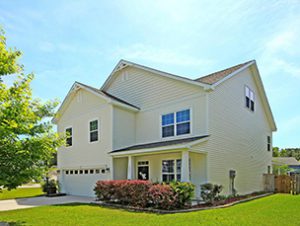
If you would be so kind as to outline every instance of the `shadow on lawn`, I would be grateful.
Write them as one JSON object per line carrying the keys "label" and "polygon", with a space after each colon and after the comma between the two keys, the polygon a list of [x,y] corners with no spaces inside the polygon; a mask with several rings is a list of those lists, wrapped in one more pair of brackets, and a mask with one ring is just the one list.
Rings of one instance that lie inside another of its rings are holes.
{"label": "shadow on lawn", "polygon": [[15,221],[17,222],[13,221],[9,221],[11,222],[0,222],[0,226],[22,226],[26,225],[26,222],[22,221]]}
{"label": "shadow on lawn", "polygon": [[92,203],[78,203],[74,202],[76,203],[72,203],[60,204],[53,205],[51,206],[62,207],[73,207],[84,206],[97,207],[107,209],[118,211],[124,212],[135,213],[145,213],[153,215],[161,215],[161,214],[153,212],[141,210],[122,208],[115,206],[102,206],[98,204]]}

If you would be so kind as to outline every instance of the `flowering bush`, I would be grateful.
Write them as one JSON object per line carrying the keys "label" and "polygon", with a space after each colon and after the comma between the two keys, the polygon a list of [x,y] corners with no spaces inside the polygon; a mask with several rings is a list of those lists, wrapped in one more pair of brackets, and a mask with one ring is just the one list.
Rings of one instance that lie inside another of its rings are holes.
{"label": "flowering bush", "polygon": [[152,207],[162,209],[173,209],[183,207],[187,202],[191,200],[192,195],[194,191],[194,186],[190,183],[175,182],[170,184],[154,184],[150,181],[138,180],[109,180],[105,181],[98,181],[94,190],[99,200],[106,202],[114,202],[137,207]]}
{"label": "flowering bush", "polygon": [[163,209],[171,209],[175,207],[176,202],[176,198],[177,196],[174,192],[170,185],[161,184],[157,184],[150,187],[148,194],[149,201],[150,201],[154,208]]}
{"label": "flowering bush", "polygon": [[94,190],[99,200],[103,201],[112,202],[118,202],[123,204],[127,204],[135,206],[145,207],[147,204],[147,197],[148,191],[152,183],[148,181],[138,180],[108,180],[106,181],[98,181]]}

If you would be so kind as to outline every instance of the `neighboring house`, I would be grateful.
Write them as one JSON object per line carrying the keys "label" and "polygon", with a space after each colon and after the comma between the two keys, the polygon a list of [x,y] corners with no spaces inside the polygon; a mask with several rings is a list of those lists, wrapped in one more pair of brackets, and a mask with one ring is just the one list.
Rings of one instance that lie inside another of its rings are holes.
{"label": "neighboring house", "polygon": [[223,185],[225,195],[232,192],[230,172],[235,173],[234,186],[239,194],[262,190],[262,175],[271,171],[272,161],[272,132],[277,130],[255,60],[250,61],[194,80],[178,76],[124,60],[120,60],[100,90],[77,82],[71,88],[53,120],[57,124],[58,132],[68,134],[65,147],[58,148],[58,157],[59,179],[62,191],[68,194],[94,196],[93,189],[97,180],[144,179],[154,181],[170,181],[174,180],[189,181],[195,184],[197,189],[196,195],[199,196],[200,184],[210,182]]}
{"label": "neighboring house", "polygon": [[290,169],[288,173],[300,173],[300,162],[298,161],[293,157],[273,157],[272,162],[273,168],[277,168],[278,172],[275,173],[280,174],[281,174],[280,170],[280,166],[288,166]]}

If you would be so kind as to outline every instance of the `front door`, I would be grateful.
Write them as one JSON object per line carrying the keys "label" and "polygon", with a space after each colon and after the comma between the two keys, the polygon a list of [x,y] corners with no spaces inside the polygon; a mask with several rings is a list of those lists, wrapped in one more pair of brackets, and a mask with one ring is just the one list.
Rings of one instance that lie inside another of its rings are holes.
{"label": "front door", "polygon": [[139,160],[137,169],[138,179],[141,180],[149,180],[149,162],[147,161],[140,161]]}

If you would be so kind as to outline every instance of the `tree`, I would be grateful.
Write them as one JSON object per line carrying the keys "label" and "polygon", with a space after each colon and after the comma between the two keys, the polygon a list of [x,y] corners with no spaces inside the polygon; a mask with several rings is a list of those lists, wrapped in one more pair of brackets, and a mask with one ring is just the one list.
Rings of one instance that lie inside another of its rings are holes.
{"label": "tree", "polygon": [[[20,51],[7,48],[6,41],[3,30],[0,30],[0,187],[11,189],[15,188],[20,185],[34,179],[40,178],[46,171],[50,161],[56,151],[56,148],[62,145],[63,139],[52,130],[52,126],[48,119],[54,115],[54,109],[58,103],[57,101],[50,101],[43,103],[37,99],[33,99],[30,84],[34,77],[34,74],[24,74],[23,67],[16,62],[21,55]],[[2,77],[11,75],[16,73],[18,77],[14,82],[12,86],[8,86],[3,83]]]}

